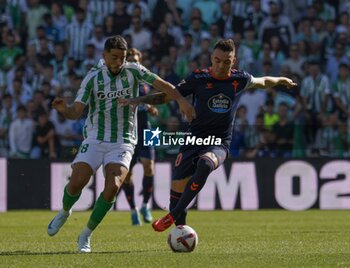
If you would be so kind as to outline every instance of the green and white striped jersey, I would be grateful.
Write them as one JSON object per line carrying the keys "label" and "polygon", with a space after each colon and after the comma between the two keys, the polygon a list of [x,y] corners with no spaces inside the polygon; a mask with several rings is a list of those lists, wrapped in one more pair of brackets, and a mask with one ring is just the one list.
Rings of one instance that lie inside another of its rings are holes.
{"label": "green and white striped jersey", "polygon": [[136,145],[137,141],[137,121],[135,109],[129,106],[121,107],[118,103],[118,98],[133,98],[139,96],[139,84],[143,82],[150,84],[156,79],[157,75],[153,74],[142,65],[135,63],[126,62],[117,76],[110,73],[103,60],[100,60],[99,64],[90,70],[82,82],[75,101],[89,106],[89,112],[85,124],[83,134],[85,139],[90,138],[108,142],[119,143],[130,143]]}

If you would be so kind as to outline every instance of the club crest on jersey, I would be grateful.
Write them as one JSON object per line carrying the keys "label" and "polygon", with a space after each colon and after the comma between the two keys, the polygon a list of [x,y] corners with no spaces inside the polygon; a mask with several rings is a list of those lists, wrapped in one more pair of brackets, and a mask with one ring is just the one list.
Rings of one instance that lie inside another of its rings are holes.
{"label": "club crest on jersey", "polygon": [[131,88],[125,88],[125,89],[114,91],[107,92],[103,92],[101,91],[97,92],[97,98],[101,100],[104,99],[110,99],[119,98],[119,97],[131,95]]}
{"label": "club crest on jersey", "polygon": [[230,98],[223,94],[219,94],[212,97],[208,100],[208,105],[209,109],[216,113],[225,113],[232,109],[232,102]]}

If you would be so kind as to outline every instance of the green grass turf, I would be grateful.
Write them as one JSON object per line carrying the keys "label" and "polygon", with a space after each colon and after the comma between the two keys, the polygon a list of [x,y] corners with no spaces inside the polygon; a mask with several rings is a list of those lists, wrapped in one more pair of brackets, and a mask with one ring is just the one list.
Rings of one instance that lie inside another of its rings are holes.
{"label": "green grass turf", "polygon": [[[172,253],[167,244],[168,231],[161,233],[157,233],[152,230],[149,224],[138,227],[131,226],[129,212],[110,212],[94,233],[91,244],[93,253],[89,254],[77,254],[77,237],[87,221],[90,213],[86,212],[74,212],[68,222],[55,237],[49,237],[46,232],[47,225],[56,213],[45,211],[13,211],[0,214],[0,267],[159,267],[319,267],[350,267],[350,211],[326,211],[312,210],[301,212],[291,212],[280,210],[262,210],[258,211],[224,211],[206,212],[190,211],[187,223],[197,231],[199,238],[199,244],[193,253]],[[165,213],[157,210],[153,216],[158,217]]]}

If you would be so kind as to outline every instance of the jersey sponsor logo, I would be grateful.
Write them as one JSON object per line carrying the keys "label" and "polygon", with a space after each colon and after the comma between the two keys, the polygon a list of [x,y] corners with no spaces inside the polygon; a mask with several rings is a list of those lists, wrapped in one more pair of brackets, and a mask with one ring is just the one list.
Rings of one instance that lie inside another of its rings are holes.
{"label": "jersey sponsor logo", "polygon": [[209,109],[216,113],[225,113],[232,109],[232,102],[230,98],[223,94],[219,94],[212,97],[208,100],[208,105]]}
{"label": "jersey sponsor logo", "polygon": [[101,100],[104,99],[113,99],[126,96],[131,95],[131,88],[128,88],[124,89],[116,91],[112,91],[105,93],[107,92],[97,92],[97,98]]}

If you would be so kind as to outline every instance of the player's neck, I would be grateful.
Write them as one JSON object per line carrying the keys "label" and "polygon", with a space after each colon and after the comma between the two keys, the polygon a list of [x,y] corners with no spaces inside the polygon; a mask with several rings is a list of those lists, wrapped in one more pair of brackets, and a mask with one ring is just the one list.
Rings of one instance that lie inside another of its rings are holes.
{"label": "player's neck", "polygon": [[211,74],[213,78],[220,80],[224,80],[229,78],[230,76],[230,72],[229,72],[225,74],[220,72],[216,72],[212,70],[214,69],[210,69],[210,74]]}

